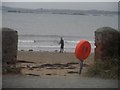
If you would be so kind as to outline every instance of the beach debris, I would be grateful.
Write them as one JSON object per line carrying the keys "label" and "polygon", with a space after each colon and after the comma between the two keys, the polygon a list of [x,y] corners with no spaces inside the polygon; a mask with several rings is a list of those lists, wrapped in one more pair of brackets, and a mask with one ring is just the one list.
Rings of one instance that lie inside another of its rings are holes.
{"label": "beach debris", "polygon": [[40,68],[51,67],[59,68],[63,68],[71,66],[71,64],[67,64],[69,63],[65,64],[56,63],[54,64],[43,64],[39,66]]}
{"label": "beach debris", "polygon": [[33,70],[32,66],[31,68],[30,66],[29,70]]}
{"label": "beach debris", "polygon": [[33,51],[33,49],[29,49],[29,51]]}
{"label": "beach debris", "polygon": [[29,70],[33,70],[33,69],[32,65],[27,65],[27,68],[29,68]]}
{"label": "beach debris", "polygon": [[54,67],[60,67],[64,64],[56,63],[52,65],[56,66]]}
{"label": "beach debris", "polygon": [[61,64],[57,63],[59,64],[55,63],[57,64],[52,64],[56,67],[68,67],[70,65],[66,64]]}
{"label": "beach debris", "polygon": [[66,68],[64,69],[75,69],[76,67],[71,66]]}
{"label": "beach debris", "polygon": [[21,60],[17,60],[17,63],[34,63],[34,62]]}
{"label": "beach debris", "polygon": [[[37,64],[33,62],[31,62],[19,60],[19,61],[17,62],[22,63],[20,67],[23,68],[28,68],[29,70],[33,70],[34,68],[38,68],[42,69],[40,68],[53,69],[74,69],[78,67],[79,66],[75,66],[79,63],[73,62],[66,63],[62,64],[64,63],[60,64],[62,63],[47,64],[48,63],[44,64]],[[73,65],[74,65],[74,66],[73,67]]]}
{"label": "beach debris", "polygon": [[[34,74],[32,71],[32,70],[37,71],[39,74],[39,70],[41,74],[42,73],[45,75],[49,75],[47,76],[54,75],[58,75],[58,71],[56,70],[65,70],[65,72],[69,74],[74,74],[79,72],[73,71],[73,70],[77,69],[78,67],[78,62],[70,62],[66,63],[48,63],[50,64],[46,63],[42,63],[44,64],[38,63],[21,63],[21,67],[23,68],[23,72],[25,68],[25,72],[27,69],[30,74],[28,74],[26,75],[39,76],[35,74],[37,73]],[[50,72],[52,73],[46,72],[41,71],[43,70],[47,71],[45,70],[53,70],[56,72]],[[63,76],[68,76],[64,74]],[[72,71],[68,71],[71,70],[72,70]],[[32,72],[33,74],[30,73]]]}
{"label": "beach debris", "polygon": [[35,76],[39,76],[41,75],[33,74],[24,74],[27,75]]}
{"label": "beach debris", "polygon": [[69,71],[66,73],[73,74],[77,74],[75,73],[79,74],[78,73],[77,71]]}
{"label": "beach debris", "polygon": [[80,64],[77,62],[68,62],[70,63],[66,63],[69,64],[73,65],[76,64]]}
{"label": "beach debris", "polygon": [[60,69],[66,69],[64,67],[60,67]]}
{"label": "beach debris", "polygon": [[58,69],[55,67],[48,67],[45,69]]}
{"label": "beach debris", "polygon": [[71,65],[67,64],[63,64],[63,67],[69,67]]}
{"label": "beach debris", "polygon": [[45,74],[48,75],[53,75],[51,74]]}
{"label": "beach debris", "polygon": [[51,64],[42,64],[41,66],[40,64],[40,68],[49,67],[53,67],[53,65]]}

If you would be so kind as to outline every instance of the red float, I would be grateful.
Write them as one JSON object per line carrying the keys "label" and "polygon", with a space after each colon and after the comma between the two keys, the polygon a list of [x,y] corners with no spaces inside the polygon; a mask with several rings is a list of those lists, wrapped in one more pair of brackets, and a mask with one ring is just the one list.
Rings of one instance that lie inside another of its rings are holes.
{"label": "red float", "polygon": [[75,50],[75,54],[77,58],[81,61],[85,60],[89,55],[91,50],[91,46],[89,42],[86,40],[81,40],[76,46]]}

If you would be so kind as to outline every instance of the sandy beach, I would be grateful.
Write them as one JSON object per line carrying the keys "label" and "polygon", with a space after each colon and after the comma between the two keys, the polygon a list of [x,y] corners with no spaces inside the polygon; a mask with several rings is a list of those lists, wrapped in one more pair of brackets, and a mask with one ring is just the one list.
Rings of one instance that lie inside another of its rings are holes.
{"label": "sandy beach", "polygon": [[92,64],[93,64],[94,58],[93,60],[94,54],[91,54],[88,58],[84,63],[84,65],[83,70],[81,75],[78,74],[79,68],[79,62],[76,58],[74,54],[75,53],[67,53],[49,52],[43,52],[25,51],[19,51],[18,54],[18,64],[19,66],[20,64],[22,76],[21,74],[15,75],[8,74],[3,76],[3,80],[2,83],[3,88],[117,88],[118,86],[118,81],[116,80],[108,80],[92,77],[94,78],[86,77],[84,74],[87,68]]}
{"label": "sandy beach", "polygon": [[[75,57],[74,53],[70,53],[66,52],[62,53],[56,52],[44,52],[28,51],[18,51],[18,57],[17,55],[18,63],[18,64],[21,68],[21,73],[25,75],[29,75],[44,76],[48,75],[55,76],[53,75],[62,76],[66,76],[70,75],[75,76],[73,75],[78,75],[79,67],[79,60]],[[84,66],[82,71],[82,75],[84,74],[88,66],[89,67],[93,62],[94,57],[93,52],[84,62]]]}

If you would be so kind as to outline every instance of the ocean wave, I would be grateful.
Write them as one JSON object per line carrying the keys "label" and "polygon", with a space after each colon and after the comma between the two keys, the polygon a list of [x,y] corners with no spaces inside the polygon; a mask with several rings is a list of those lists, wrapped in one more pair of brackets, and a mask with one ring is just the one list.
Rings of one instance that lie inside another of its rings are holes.
{"label": "ocean wave", "polygon": [[60,47],[58,46],[52,46],[46,45],[48,46],[43,45],[45,46],[34,45],[30,46],[26,45],[22,46],[18,45],[18,47],[27,47],[40,48],[51,48]]}
{"label": "ocean wave", "polygon": [[[79,43],[81,41],[64,41],[67,43]],[[88,41],[89,43],[94,44],[96,42],[92,41]]]}
{"label": "ocean wave", "polygon": [[21,42],[26,43],[34,43],[36,41],[34,40],[18,40],[18,42],[20,42],[23,43]]}
{"label": "ocean wave", "polygon": [[[18,40],[19,43],[30,43],[43,42],[54,42],[58,43],[60,41],[56,40]],[[75,43],[73,44],[78,43],[81,41],[75,41],[73,40],[69,41],[71,40],[66,40],[65,43]],[[88,41],[89,43],[94,44],[96,42],[92,41]]]}
{"label": "ocean wave", "polygon": [[80,41],[64,41],[67,43],[78,43]]}
{"label": "ocean wave", "polygon": [[[26,45],[28,46],[21,46],[19,45],[18,47],[31,48],[60,48],[60,46],[35,46],[37,45],[33,46],[35,45],[31,46]],[[75,48],[75,46],[65,46],[65,48]],[[96,47],[91,45],[91,48],[95,48]]]}

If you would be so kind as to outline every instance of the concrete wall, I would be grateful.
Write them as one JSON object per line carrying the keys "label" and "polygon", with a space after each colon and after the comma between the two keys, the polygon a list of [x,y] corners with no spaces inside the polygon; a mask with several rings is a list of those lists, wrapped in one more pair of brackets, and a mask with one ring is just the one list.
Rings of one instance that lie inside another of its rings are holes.
{"label": "concrete wall", "polygon": [[7,65],[12,64],[16,64],[17,58],[17,51],[18,39],[18,35],[17,31],[13,30],[9,28],[2,28],[2,63],[4,67],[4,64],[9,64]]}
{"label": "concrete wall", "polygon": [[104,27],[97,29],[95,32],[95,46],[96,44],[95,53],[95,60],[99,59],[103,60],[107,58],[116,58],[120,57],[119,48],[120,50],[120,33],[116,30],[112,28],[108,27]]}
{"label": "concrete wall", "polygon": [[2,29],[0,29],[0,64],[2,67]]}

